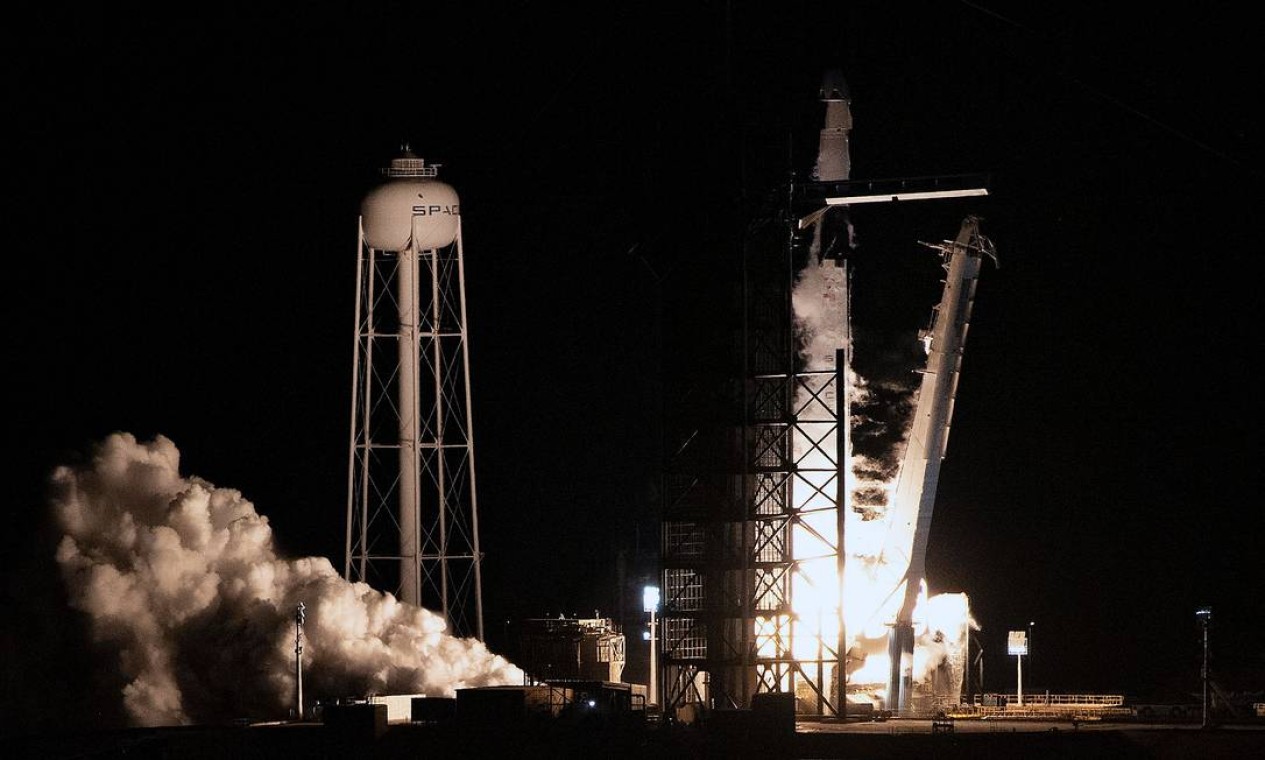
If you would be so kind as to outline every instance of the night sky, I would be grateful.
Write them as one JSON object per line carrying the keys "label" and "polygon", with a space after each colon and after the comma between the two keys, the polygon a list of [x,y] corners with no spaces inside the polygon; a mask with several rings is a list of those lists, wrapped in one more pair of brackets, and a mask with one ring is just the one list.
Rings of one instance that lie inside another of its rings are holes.
{"label": "night sky", "polygon": [[43,488],[52,467],[79,459],[113,430],[174,440],[185,472],[243,492],[268,517],[285,552],[343,559],[358,202],[404,140],[461,194],[488,639],[497,648],[510,620],[562,613],[613,615],[620,553],[632,575],[652,568],[665,409],[696,361],[718,350],[707,331],[728,317],[711,279],[733,274],[737,254],[714,243],[738,203],[811,166],[821,117],[816,92],[825,67],[842,67],[852,89],[852,178],[872,179],[983,172],[993,178],[990,198],[857,209],[857,284],[894,332],[918,330],[938,295],[935,257],[916,241],[953,238],[964,213],[979,213],[1002,266],[986,265],[979,283],[927,560],[931,591],[966,591],[981,627],[989,690],[1014,690],[1014,660],[1004,655],[1006,630],[1036,624],[1025,689],[1178,695],[1198,687],[1198,605],[1212,605],[1214,669],[1228,689],[1265,689],[1258,371],[1262,130],[1255,112],[1265,70],[1247,14],[1191,3],[1129,15],[1084,4],[1011,13],[976,3],[657,3],[563,9],[525,3],[367,3],[327,12],[300,3],[234,13],[213,5],[138,13],[44,8],[10,29],[8,145],[17,180],[8,196],[9,275],[5,280],[9,529],[5,529],[5,705],[40,706],[51,692],[75,693],[93,660],[59,589]]}

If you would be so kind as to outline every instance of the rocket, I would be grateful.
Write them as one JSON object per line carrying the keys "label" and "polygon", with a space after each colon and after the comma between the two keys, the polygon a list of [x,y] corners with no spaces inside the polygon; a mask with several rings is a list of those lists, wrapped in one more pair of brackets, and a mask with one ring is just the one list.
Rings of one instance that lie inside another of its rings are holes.
{"label": "rocket", "polygon": [[[818,182],[843,182],[850,179],[850,158],[849,135],[852,128],[852,118],[848,86],[840,69],[829,69],[824,74],[818,97],[825,107],[824,123],[820,133],[817,161],[813,171],[813,179]],[[838,259],[848,250],[858,247],[847,206],[822,208],[816,218],[814,247],[820,259]]]}

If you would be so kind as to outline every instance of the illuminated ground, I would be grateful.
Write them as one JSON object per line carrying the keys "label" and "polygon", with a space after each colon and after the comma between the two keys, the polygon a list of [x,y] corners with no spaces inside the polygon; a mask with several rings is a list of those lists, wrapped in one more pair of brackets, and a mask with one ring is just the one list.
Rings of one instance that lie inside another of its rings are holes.
{"label": "illuminated ground", "polygon": [[[952,722],[953,733],[1027,733],[1151,731],[1203,731],[1197,723],[1149,722],[1122,722],[1084,721],[1075,724],[1067,720],[1037,720],[959,719]],[[854,733],[899,735],[904,734],[933,734],[932,720],[908,719],[893,719],[885,721],[856,722],[843,724],[828,722],[801,722],[797,724],[797,733]],[[1265,724],[1255,725],[1221,725],[1219,729],[1265,733]]]}

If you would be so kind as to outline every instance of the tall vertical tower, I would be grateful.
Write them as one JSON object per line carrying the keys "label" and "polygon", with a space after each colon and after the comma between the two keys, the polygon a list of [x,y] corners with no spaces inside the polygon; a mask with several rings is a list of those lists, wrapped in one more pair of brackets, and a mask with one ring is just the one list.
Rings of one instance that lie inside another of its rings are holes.
{"label": "tall vertical tower", "polygon": [[[726,384],[728,397],[719,402],[721,424],[706,420],[683,436],[667,471],[661,550],[664,595],[662,691],[665,707],[747,707],[756,695],[769,692],[794,695],[797,713],[836,717],[844,712],[846,641],[842,610],[843,536],[849,460],[847,368],[850,347],[848,271],[843,255],[850,245],[848,209],[819,204],[805,217],[798,204],[779,205],[745,228],[742,252],[740,382]],[[824,114],[813,181],[819,183],[846,183],[850,174],[849,135],[852,125],[849,96],[841,72],[828,71],[819,90]],[[818,316],[811,323],[796,316],[801,308]]]}
{"label": "tall vertical tower", "polygon": [[438,165],[428,166],[406,146],[384,171],[385,181],[366,194],[361,205],[357,268],[356,320],[349,460],[345,578],[396,592],[402,601],[442,613],[455,636],[483,638],[481,582],[464,278],[459,201],[454,188],[437,180]]}
{"label": "tall vertical tower", "polygon": [[[911,445],[906,453],[894,509],[886,510],[886,485],[858,467],[853,456],[852,250],[855,246],[851,217],[854,205],[987,195],[986,176],[970,175],[862,180],[850,179],[851,98],[840,71],[827,71],[819,94],[825,113],[811,180],[793,171],[788,183],[744,221],[741,245],[741,326],[728,343],[740,356],[712,396],[691,395],[673,421],[680,429],[665,471],[661,547],[663,593],[661,679],[664,709],[684,715],[711,708],[747,707],[764,694],[788,694],[798,715],[845,717],[850,700],[899,712],[934,705],[939,697],[954,698],[952,678],[913,674],[916,633],[936,642],[965,640],[968,618],[964,610],[959,628],[940,623],[945,630],[914,627],[939,463],[943,453],[980,253],[994,254],[971,215],[956,240],[940,247],[948,277],[935,328],[923,336],[929,352]],[[915,682],[926,687],[918,704],[912,700]]]}

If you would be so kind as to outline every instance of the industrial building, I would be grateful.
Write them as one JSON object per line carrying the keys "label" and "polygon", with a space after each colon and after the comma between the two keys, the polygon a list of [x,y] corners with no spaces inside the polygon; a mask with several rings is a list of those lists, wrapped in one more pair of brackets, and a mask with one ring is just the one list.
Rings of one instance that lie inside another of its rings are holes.
{"label": "industrial building", "polygon": [[569,618],[560,616],[556,618],[534,618],[523,621],[517,659],[519,665],[533,681],[554,683],[563,680],[583,680],[605,682],[621,682],[626,661],[626,649],[625,636],[616,630],[610,618]]}

